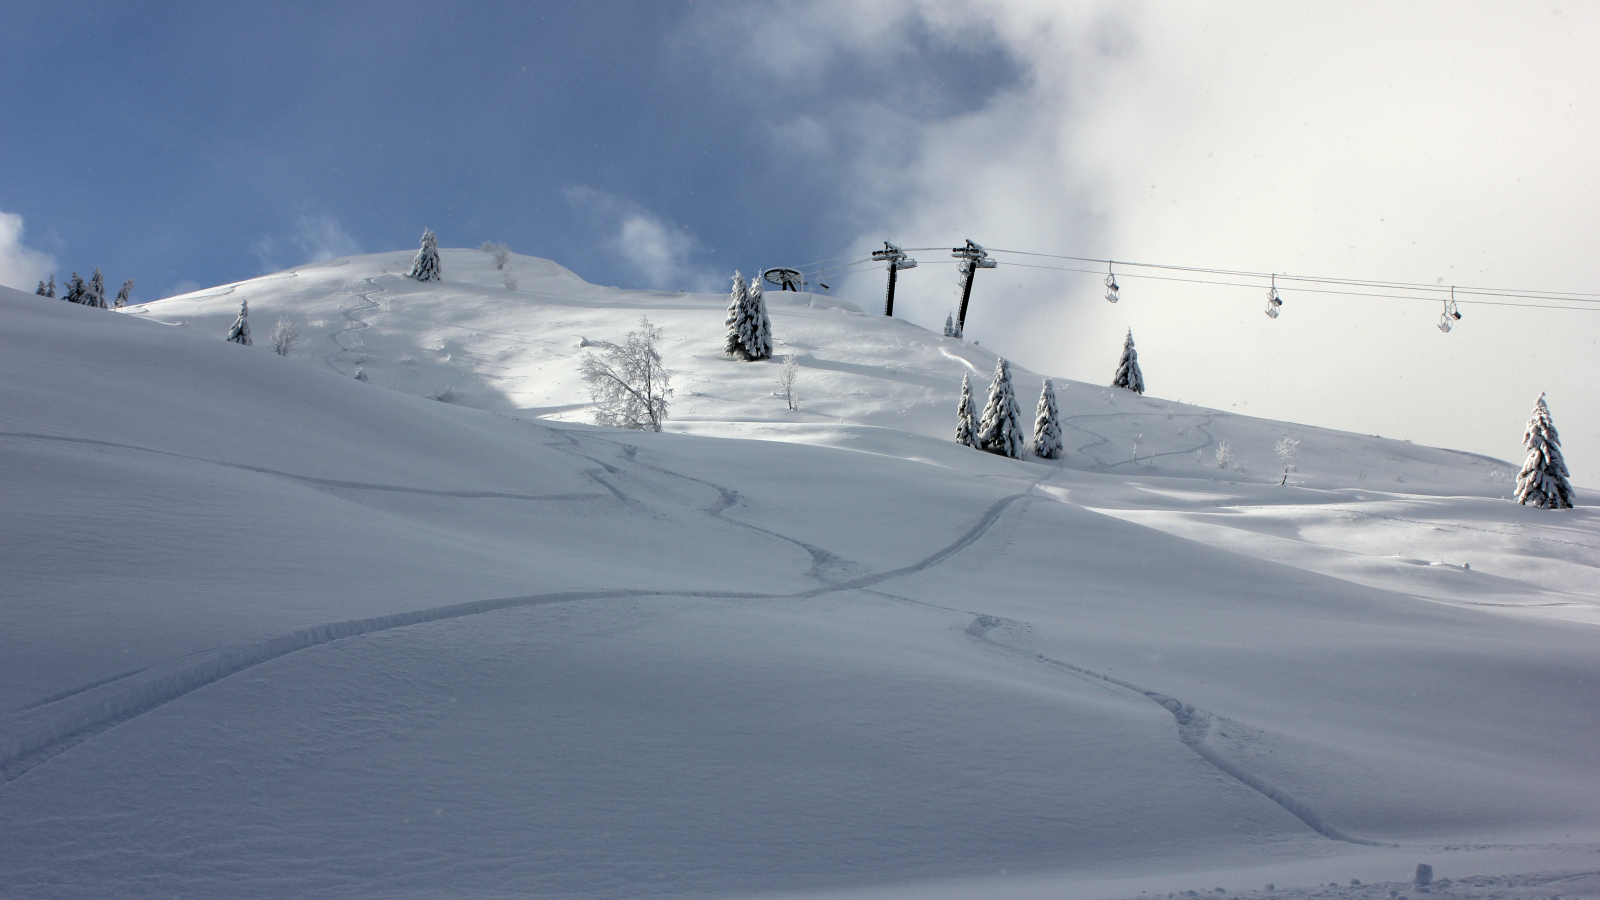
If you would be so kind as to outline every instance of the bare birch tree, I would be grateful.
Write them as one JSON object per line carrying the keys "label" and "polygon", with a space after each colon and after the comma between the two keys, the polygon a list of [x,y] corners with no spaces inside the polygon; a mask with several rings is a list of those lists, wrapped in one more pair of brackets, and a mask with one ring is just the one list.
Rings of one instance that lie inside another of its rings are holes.
{"label": "bare birch tree", "polygon": [[598,425],[659,432],[667,416],[671,373],[663,366],[656,346],[663,332],[642,316],[639,330],[630,332],[621,345],[607,345],[600,356],[586,352],[581,362],[581,371],[595,405],[595,420]]}

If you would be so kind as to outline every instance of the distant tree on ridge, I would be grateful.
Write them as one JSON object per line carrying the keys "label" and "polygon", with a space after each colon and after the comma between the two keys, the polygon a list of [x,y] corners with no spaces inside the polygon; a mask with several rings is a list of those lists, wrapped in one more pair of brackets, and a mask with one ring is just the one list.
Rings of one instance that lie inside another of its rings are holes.
{"label": "distant tree on ridge", "polygon": [[247,300],[242,300],[240,311],[236,320],[231,327],[225,340],[248,346],[252,345],[252,342],[248,320],[248,311]]}
{"label": "distant tree on ridge", "polygon": [[1137,360],[1137,352],[1134,348],[1134,341],[1129,328],[1118,368],[1111,386],[1126,389],[1142,395],[1145,390],[1145,386],[1140,367]]}
{"label": "distant tree on ridge", "polygon": [[437,282],[442,280],[440,258],[435,235],[431,229],[426,229],[421,239],[419,250],[414,260],[413,266],[407,276],[420,282]]}
{"label": "distant tree on ridge", "polygon": [[1570,475],[1560,449],[1560,439],[1545,400],[1545,394],[1541,392],[1526,427],[1523,442],[1529,453],[1517,477],[1515,498],[1518,503],[1548,509],[1571,509],[1575,498],[1568,479]]}

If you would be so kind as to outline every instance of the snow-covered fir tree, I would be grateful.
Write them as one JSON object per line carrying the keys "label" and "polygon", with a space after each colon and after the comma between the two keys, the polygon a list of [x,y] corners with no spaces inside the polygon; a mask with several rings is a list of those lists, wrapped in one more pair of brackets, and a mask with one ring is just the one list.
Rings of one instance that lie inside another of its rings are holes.
{"label": "snow-covered fir tree", "polygon": [[976,448],[977,444],[977,429],[975,421],[969,376],[964,374],[958,410],[958,421],[955,433],[955,441],[964,446]]}
{"label": "snow-covered fir tree", "polygon": [[748,287],[740,271],[736,271],[732,278],[733,282],[725,325],[725,353],[736,358],[749,359],[743,336],[748,330],[748,309],[747,305]]}
{"label": "snow-covered fir tree", "polygon": [[53,275],[51,275],[48,284],[42,280],[38,282],[37,295],[53,299],[55,296],[55,285]]}
{"label": "snow-covered fir tree", "polygon": [[73,272],[67,283],[66,291],[62,298],[68,302],[83,304],[87,302],[88,287],[77,273]]}
{"label": "snow-covered fir tree", "polygon": [[248,311],[247,300],[242,300],[240,311],[236,320],[231,327],[227,335],[226,340],[248,346],[252,345],[252,341],[248,321]]}
{"label": "snow-covered fir tree", "polygon": [[1026,446],[1026,437],[1021,424],[1020,410],[1016,401],[1008,364],[1004,358],[998,358],[995,373],[989,389],[988,399],[980,420],[977,441],[979,449],[1016,459],[1023,458]]}
{"label": "snow-covered fir tree", "polygon": [[441,281],[441,270],[439,253],[435,235],[431,229],[426,229],[422,237],[419,250],[414,260],[413,266],[407,277],[423,282],[434,282]]}
{"label": "snow-covered fir tree", "polygon": [[1035,456],[1045,459],[1059,459],[1063,448],[1062,435],[1056,398],[1051,379],[1047,378],[1043,382],[1043,387],[1037,407],[1032,449]]}
{"label": "snow-covered fir tree", "polygon": [[1560,449],[1559,435],[1554,425],[1543,392],[1537,400],[1524,434],[1524,444],[1529,454],[1518,475],[1515,497],[1518,503],[1549,509],[1571,509],[1574,504],[1574,495],[1568,479],[1569,473]]}
{"label": "snow-covered fir tree", "polygon": [[747,294],[749,335],[746,341],[746,348],[752,360],[769,359],[772,355],[772,340],[770,319],[765,305],[762,281],[759,274],[751,282]]}
{"label": "snow-covered fir tree", "polygon": [[88,297],[85,302],[88,305],[100,308],[107,308],[104,279],[101,270],[97,267],[94,271],[88,286]]}
{"label": "snow-covered fir tree", "polygon": [[129,279],[124,282],[116,296],[114,307],[120,309],[127,305],[131,298],[131,292],[135,283],[135,279]]}
{"label": "snow-covered fir tree", "polygon": [[945,337],[951,337],[955,336],[955,330],[953,313],[948,314],[943,333]]}
{"label": "snow-covered fir tree", "polygon": [[1117,371],[1111,386],[1126,389],[1142,395],[1145,389],[1142,373],[1137,360],[1137,352],[1134,348],[1134,341],[1129,328]]}

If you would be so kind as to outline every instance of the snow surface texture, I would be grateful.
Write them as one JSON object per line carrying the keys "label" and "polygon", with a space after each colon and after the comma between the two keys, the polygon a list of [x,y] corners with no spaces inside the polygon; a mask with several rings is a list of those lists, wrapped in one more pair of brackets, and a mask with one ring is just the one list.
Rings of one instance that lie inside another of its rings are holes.
{"label": "snow surface texture", "polygon": [[[0,896],[169,897],[1105,896],[1278,886],[1395,881],[1426,861],[1444,878],[1594,868],[1600,840],[1600,720],[1593,712],[1600,528],[1588,508],[1553,512],[1508,503],[1510,464],[1398,442],[1257,420],[1055,379],[1067,442],[1064,465],[975,452],[948,439],[961,376],[994,368],[989,352],[810,295],[768,294],[776,353],[799,355],[805,404],[794,412],[773,391],[775,364],[732,361],[721,352],[725,297],[621,291],[586,284],[552,262],[512,256],[520,290],[507,291],[489,253],[443,249],[443,283],[407,281],[411,252],[355,257],[114,313],[0,290],[4,531],[0,544]],[[620,339],[644,313],[663,328],[677,403],[666,435],[591,427],[577,362],[585,345]],[[221,340],[243,299],[259,315],[301,322],[310,356],[287,358]],[[1270,448],[1286,432],[1303,439],[1297,470],[1281,488]],[[1262,471],[1217,470],[1209,448],[1221,439]]]}

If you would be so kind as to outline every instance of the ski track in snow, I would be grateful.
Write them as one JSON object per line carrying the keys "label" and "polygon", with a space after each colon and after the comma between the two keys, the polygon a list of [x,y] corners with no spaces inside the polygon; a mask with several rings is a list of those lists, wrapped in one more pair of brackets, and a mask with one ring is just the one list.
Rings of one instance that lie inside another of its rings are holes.
{"label": "ski track in snow", "polygon": [[[306,476],[258,466],[215,460],[146,447],[94,439],[20,432],[0,432],[0,437],[6,437],[94,445],[155,454],[280,477],[320,487],[419,494],[444,497],[475,499],[505,499],[529,501],[590,500],[600,499],[602,495],[589,493],[522,494],[506,492],[432,489],[390,484],[350,481]],[[602,485],[616,493],[615,489],[601,481]]]}
{"label": "ski track in snow", "polygon": [[[360,303],[339,309],[348,324],[329,334],[329,338],[338,349],[323,359],[329,368],[342,375],[350,376],[354,373],[344,371],[336,362],[337,359],[363,346],[359,336],[350,333],[369,328],[371,324],[360,317],[364,314],[381,309],[381,305],[372,298],[372,294],[381,293],[386,289],[377,286],[372,277],[365,277],[363,288],[354,292]],[[359,368],[361,361],[357,360],[355,364]]]}

